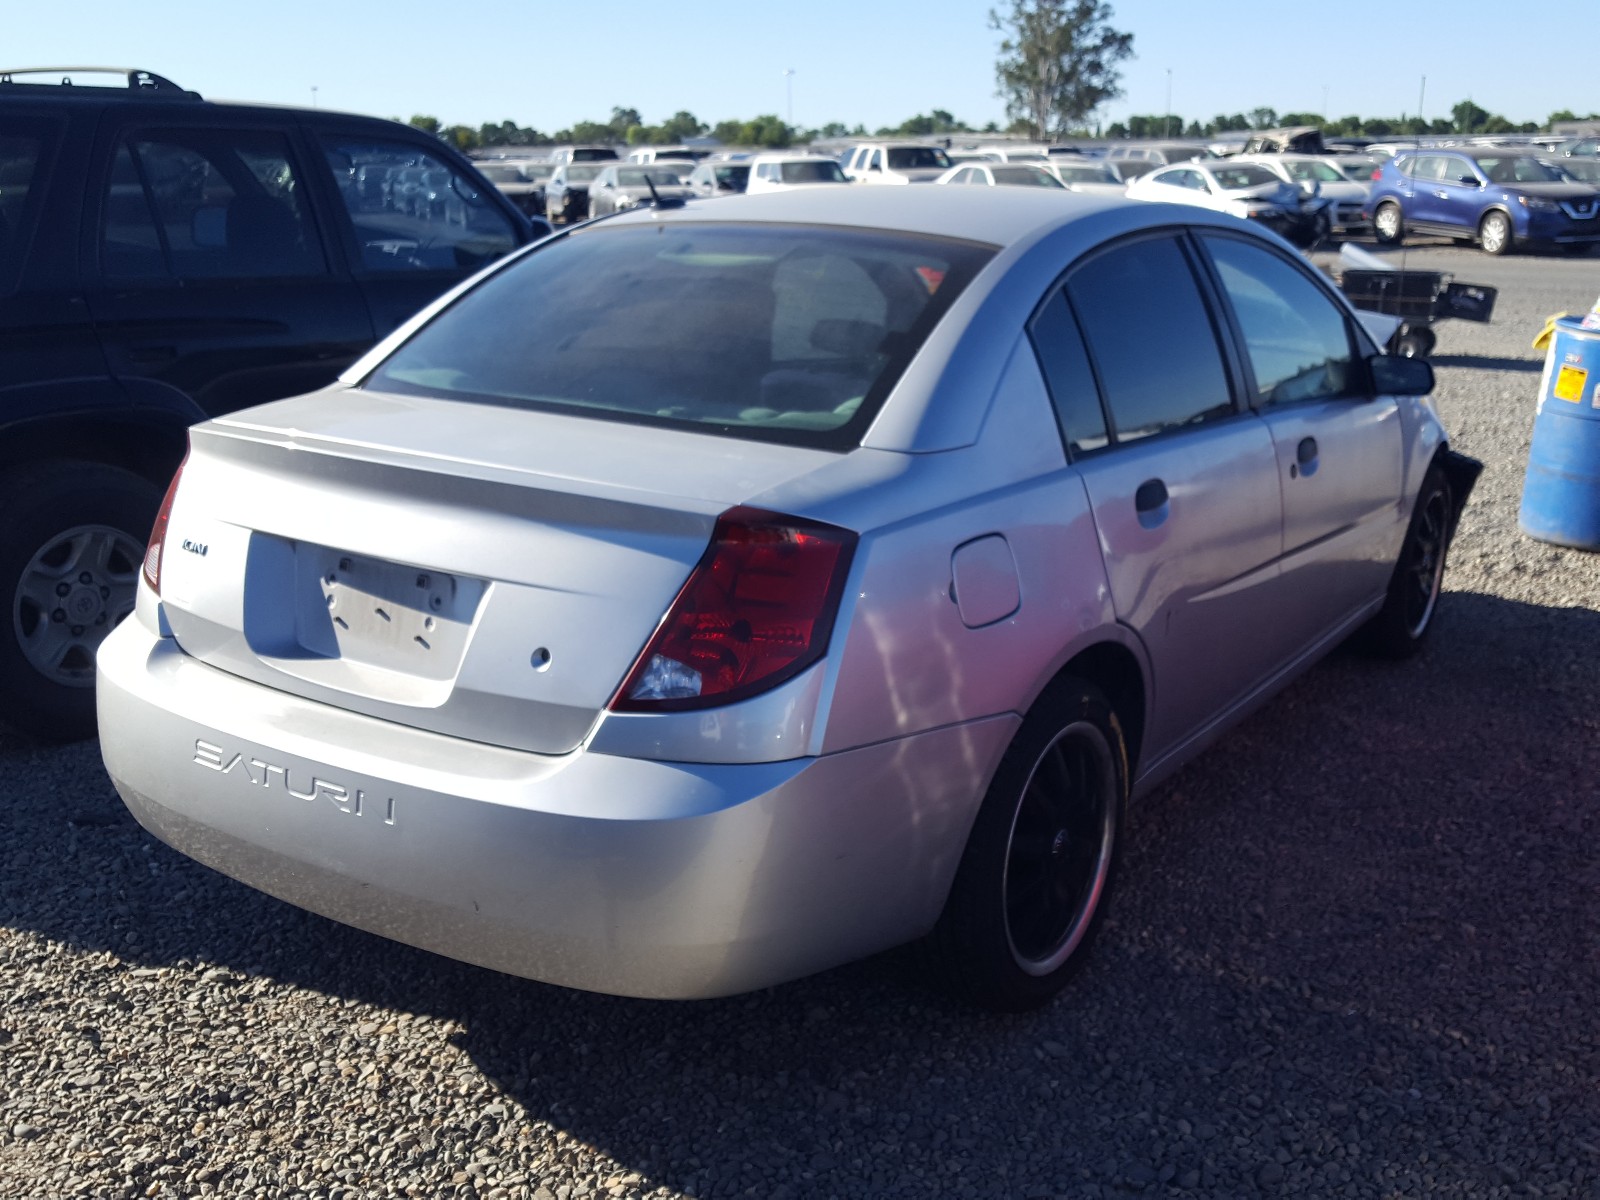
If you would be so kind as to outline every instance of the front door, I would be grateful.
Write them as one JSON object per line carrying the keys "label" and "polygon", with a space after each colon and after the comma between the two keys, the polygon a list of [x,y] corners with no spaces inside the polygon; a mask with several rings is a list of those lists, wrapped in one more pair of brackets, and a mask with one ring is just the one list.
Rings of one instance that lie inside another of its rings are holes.
{"label": "front door", "polygon": [[1403,443],[1399,408],[1394,398],[1371,395],[1367,372],[1345,311],[1300,263],[1261,243],[1209,231],[1202,236],[1243,341],[1253,402],[1271,433],[1283,506],[1283,609],[1296,615],[1284,650],[1314,645],[1362,607],[1383,594],[1393,566],[1402,487]]}

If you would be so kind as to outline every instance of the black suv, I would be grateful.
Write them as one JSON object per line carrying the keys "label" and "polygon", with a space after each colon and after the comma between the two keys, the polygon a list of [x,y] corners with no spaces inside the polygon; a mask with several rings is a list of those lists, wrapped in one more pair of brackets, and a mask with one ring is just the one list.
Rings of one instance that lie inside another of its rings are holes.
{"label": "black suv", "polygon": [[94,652],[105,632],[132,609],[145,542],[167,481],[184,454],[186,426],[205,417],[326,385],[411,313],[475,270],[549,229],[516,210],[461,155],[420,131],[388,121],[324,111],[210,102],[148,71],[95,71],[116,86],[84,86],[79,68],[0,72],[0,717],[45,738],[87,737],[94,729]]}

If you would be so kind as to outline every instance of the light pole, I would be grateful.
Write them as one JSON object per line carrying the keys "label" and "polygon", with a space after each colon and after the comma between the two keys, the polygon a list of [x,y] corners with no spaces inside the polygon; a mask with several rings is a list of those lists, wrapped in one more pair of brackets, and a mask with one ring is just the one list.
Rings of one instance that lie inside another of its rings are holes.
{"label": "light pole", "polygon": [[1166,71],[1166,111],[1164,119],[1163,136],[1170,137],[1170,128],[1172,109],[1171,93],[1172,83],[1172,71],[1169,67]]}
{"label": "light pole", "polygon": [[313,109],[317,109],[317,95],[318,89],[316,85],[312,85],[311,88],[312,105]]}
{"label": "light pole", "polygon": [[792,80],[795,73],[794,68],[786,68],[783,72],[786,84],[786,91],[787,111],[786,122],[792,129],[793,123]]}

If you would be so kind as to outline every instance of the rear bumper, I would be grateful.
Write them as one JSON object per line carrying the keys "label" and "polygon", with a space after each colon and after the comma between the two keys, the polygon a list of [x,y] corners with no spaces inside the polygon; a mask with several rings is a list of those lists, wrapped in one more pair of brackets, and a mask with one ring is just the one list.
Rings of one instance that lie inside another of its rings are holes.
{"label": "rear bumper", "polygon": [[207,667],[134,619],[124,622],[101,647],[98,691],[102,752],[115,787],[140,824],[175,849],[271,895],[362,929],[493,969],[576,988],[644,997],[697,998],[742,992],[804,975],[916,938],[930,928],[944,903],[977,803],[1017,721],[1008,715],[825,757],[746,765],[675,764],[577,751],[554,758],[422,732],[294,697]]}

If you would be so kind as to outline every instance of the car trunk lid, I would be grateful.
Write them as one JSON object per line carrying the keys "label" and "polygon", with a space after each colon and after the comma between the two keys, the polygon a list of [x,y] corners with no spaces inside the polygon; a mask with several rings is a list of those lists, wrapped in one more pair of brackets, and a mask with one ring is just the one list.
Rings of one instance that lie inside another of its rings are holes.
{"label": "car trunk lid", "polygon": [[297,695],[444,734],[551,754],[567,753],[581,743],[704,551],[718,513],[837,459],[829,452],[452,401],[341,390],[276,403],[198,426],[173,511],[162,569],[162,601],[172,632],[186,653],[221,669]]}

